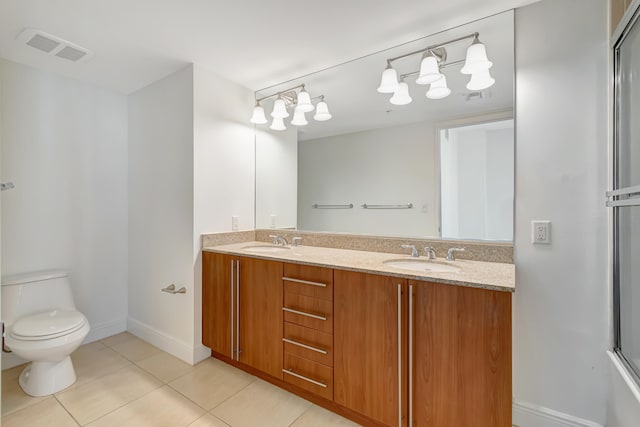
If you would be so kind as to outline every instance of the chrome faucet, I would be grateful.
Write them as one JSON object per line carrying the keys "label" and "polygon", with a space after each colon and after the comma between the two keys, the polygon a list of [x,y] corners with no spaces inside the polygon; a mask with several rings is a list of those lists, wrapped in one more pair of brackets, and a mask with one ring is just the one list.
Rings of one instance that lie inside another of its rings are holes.
{"label": "chrome faucet", "polygon": [[269,235],[269,237],[273,239],[272,242],[274,245],[279,246],[286,246],[288,243],[286,239],[283,236],[279,235]]}
{"label": "chrome faucet", "polygon": [[424,246],[425,255],[429,260],[433,260],[437,259],[435,252],[433,248],[434,247],[427,246],[425,248]]}
{"label": "chrome faucet", "polygon": [[419,253],[415,245],[404,244],[400,246],[405,249],[412,249],[411,257],[419,258]]}
{"label": "chrome faucet", "polygon": [[446,260],[451,261],[455,261],[454,251],[455,252],[461,252],[465,251],[465,248],[458,248],[454,247],[449,249],[448,250]]}
{"label": "chrome faucet", "polygon": [[296,247],[300,244],[298,242],[302,240],[302,237],[293,237],[291,245],[292,247]]}

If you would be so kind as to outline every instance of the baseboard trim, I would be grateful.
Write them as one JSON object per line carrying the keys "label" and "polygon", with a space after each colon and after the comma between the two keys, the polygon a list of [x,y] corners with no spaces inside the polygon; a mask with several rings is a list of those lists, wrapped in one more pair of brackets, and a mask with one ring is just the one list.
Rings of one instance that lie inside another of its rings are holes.
{"label": "baseboard trim", "polygon": [[523,402],[513,401],[513,424],[522,427],[605,427],[600,424],[563,413],[544,407]]}
{"label": "baseboard trim", "polygon": [[119,333],[126,331],[127,327],[127,322],[126,318],[118,319],[94,325],[90,324],[90,330],[86,338],[84,339],[83,344],[87,344]]}
{"label": "baseboard trim", "polygon": [[127,317],[127,330],[134,335],[144,340],[170,354],[192,365],[197,363],[210,355],[210,350],[203,346],[194,347],[184,342],[166,334],[132,317]]}

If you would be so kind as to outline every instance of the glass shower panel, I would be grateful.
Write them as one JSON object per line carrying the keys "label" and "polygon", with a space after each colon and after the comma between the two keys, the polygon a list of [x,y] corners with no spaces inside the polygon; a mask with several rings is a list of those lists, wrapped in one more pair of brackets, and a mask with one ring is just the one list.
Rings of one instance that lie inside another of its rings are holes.
{"label": "glass shower panel", "polygon": [[618,214],[618,279],[620,296],[619,311],[620,320],[619,345],[625,358],[639,377],[640,375],[640,206],[618,208]]}
{"label": "glass shower panel", "polygon": [[627,35],[617,51],[618,56],[617,65],[618,73],[616,85],[617,119],[617,178],[616,189],[623,188],[640,184],[640,120],[637,119],[640,115],[640,25],[636,24]]}

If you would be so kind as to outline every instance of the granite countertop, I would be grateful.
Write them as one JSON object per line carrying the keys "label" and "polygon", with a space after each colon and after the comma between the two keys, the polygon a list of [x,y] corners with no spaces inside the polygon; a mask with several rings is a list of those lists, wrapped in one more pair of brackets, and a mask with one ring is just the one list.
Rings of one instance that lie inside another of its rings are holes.
{"label": "granite countertop", "polygon": [[[436,263],[459,267],[459,271],[453,272],[414,271],[391,267],[383,262],[389,260],[416,260],[417,258],[395,254],[308,246],[291,247],[277,252],[259,253],[245,250],[249,247],[263,246],[274,246],[264,242],[253,241],[216,246],[205,246],[202,250],[253,258],[280,261],[338,269],[378,274],[397,277],[493,290],[511,292],[515,292],[515,268],[514,264],[485,262],[466,260],[446,261],[439,259]],[[419,259],[426,260],[425,256]]]}

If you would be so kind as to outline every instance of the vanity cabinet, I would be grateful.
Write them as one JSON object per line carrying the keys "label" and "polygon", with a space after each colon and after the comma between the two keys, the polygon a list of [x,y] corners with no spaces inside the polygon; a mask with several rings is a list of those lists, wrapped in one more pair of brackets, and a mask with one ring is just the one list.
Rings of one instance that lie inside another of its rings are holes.
{"label": "vanity cabinet", "polygon": [[280,262],[203,252],[203,323],[203,344],[209,347],[215,352],[277,378],[282,378],[283,355],[282,344],[282,313],[281,309],[283,297],[282,284],[283,264]]}
{"label": "vanity cabinet", "polygon": [[511,427],[511,293],[507,292],[413,280],[374,274],[203,252],[203,343],[213,350],[213,355],[365,425],[416,427]]}
{"label": "vanity cabinet", "polygon": [[377,275],[335,270],[335,402],[389,426],[454,426],[463,427],[482,426],[511,427],[511,293],[394,278]]}
{"label": "vanity cabinet", "polygon": [[333,400],[334,392],[334,368],[333,333],[334,328],[333,285],[333,269],[285,263],[282,284],[284,291],[283,311],[284,315],[284,335],[283,339],[284,357],[284,381],[328,400]]}
{"label": "vanity cabinet", "polygon": [[413,426],[470,426],[512,427],[512,378],[511,327],[511,294],[506,292],[409,280],[410,320],[410,332],[414,335],[410,341],[409,366],[410,384],[409,411]]}
{"label": "vanity cabinet", "polygon": [[406,352],[403,337],[406,333],[406,321],[405,280],[391,277],[347,271],[334,270],[335,292],[335,352],[334,356],[335,382],[334,388],[335,402],[388,426],[405,425],[406,406],[402,404],[405,400]]}

